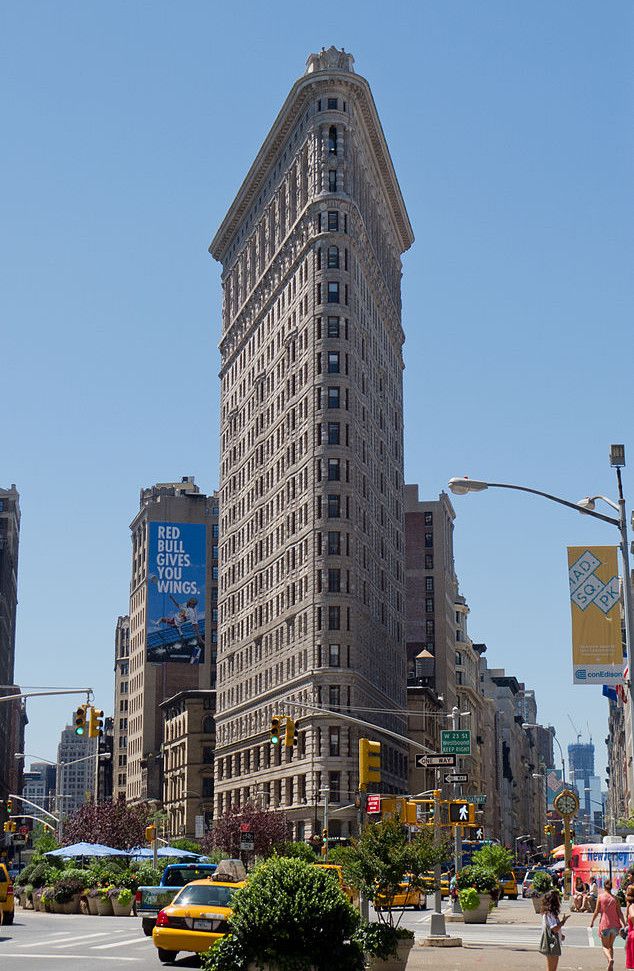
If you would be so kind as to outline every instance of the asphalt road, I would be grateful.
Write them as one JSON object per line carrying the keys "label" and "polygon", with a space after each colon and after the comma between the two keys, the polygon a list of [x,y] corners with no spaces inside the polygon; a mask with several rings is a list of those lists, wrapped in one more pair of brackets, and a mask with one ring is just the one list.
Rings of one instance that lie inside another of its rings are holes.
{"label": "asphalt road", "polygon": [[[160,971],[161,965],[151,939],[143,935],[140,918],[95,917],[80,915],[52,915],[31,911],[25,911],[17,907],[14,925],[0,927],[0,968],[4,971],[62,971],[65,965],[76,966],[78,961],[84,961],[97,971],[131,968],[130,971]],[[198,966],[196,957],[182,955],[174,967],[193,968]]]}

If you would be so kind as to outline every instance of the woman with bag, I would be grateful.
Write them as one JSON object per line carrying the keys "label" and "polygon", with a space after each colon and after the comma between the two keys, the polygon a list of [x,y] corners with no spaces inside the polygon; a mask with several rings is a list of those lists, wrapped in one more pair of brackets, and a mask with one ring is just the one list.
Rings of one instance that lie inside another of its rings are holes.
{"label": "woman with bag", "polygon": [[625,927],[625,923],[618,900],[611,894],[612,886],[611,880],[606,880],[598,898],[590,924],[591,929],[596,918],[600,913],[599,933],[604,954],[607,960],[607,971],[613,971],[614,965],[614,957],[613,952],[614,942],[619,932],[621,927]]}
{"label": "woman with bag", "polygon": [[562,929],[569,916],[560,917],[560,896],[556,890],[545,894],[542,901],[543,929],[539,950],[546,958],[547,971],[556,971],[561,951],[561,943],[563,939]]}

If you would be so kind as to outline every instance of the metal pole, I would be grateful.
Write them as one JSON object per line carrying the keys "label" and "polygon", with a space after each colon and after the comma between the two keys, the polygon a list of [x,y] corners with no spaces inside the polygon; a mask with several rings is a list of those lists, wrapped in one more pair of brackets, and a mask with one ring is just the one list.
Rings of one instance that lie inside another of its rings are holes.
{"label": "metal pole", "polygon": [[[434,881],[435,885],[434,904],[434,911],[431,916],[430,929],[430,936],[435,937],[447,937],[444,914],[442,912],[441,881],[442,872],[440,863],[437,863],[434,869]],[[433,790],[434,806],[434,842],[438,844],[440,837],[440,828],[441,826],[440,815],[441,808],[440,789]],[[439,774],[437,771],[436,778],[438,784]]]}
{"label": "metal pole", "polygon": [[571,861],[571,845],[570,816],[567,815],[563,817],[564,821],[564,841],[565,855],[564,884],[564,899],[569,900],[571,889],[571,871],[570,867]]}
{"label": "metal pole", "polygon": [[[454,828],[454,868],[456,875],[462,867],[462,828],[457,825]],[[454,706],[451,713],[452,723],[452,729],[457,732],[459,725],[459,708]],[[463,913],[459,902],[457,895],[452,902],[452,910],[454,914],[458,914]],[[453,787],[454,798],[460,798],[460,785],[454,782]],[[456,772],[460,771],[462,759],[457,756],[456,763]]]}
{"label": "metal pole", "polygon": [[[634,621],[627,527],[625,502],[622,483],[621,470],[619,466],[616,469],[618,489],[619,523],[619,529],[621,537],[621,549],[623,568],[623,595],[628,671],[628,683],[631,700],[634,704],[634,661],[633,657],[634,643]],[[631,780],[634,775],[634,718],[632,716],[630,730],[630,754],[631,766],[629,774]],[[633,792],[632,783],[630,783],[630,792]]]}
{"label": "metal pole", "polygon": [[326,787],[321,790],[324,794],[323,828],[325,834],[324,855],[325,862],[328,858],[328,838],[329,808],[329,794],[330,790]]}

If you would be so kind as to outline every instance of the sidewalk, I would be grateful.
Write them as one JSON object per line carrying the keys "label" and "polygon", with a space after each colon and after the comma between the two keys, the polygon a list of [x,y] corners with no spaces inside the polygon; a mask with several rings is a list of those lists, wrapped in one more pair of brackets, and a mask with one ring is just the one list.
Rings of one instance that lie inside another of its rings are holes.
{"label": "sidewalk", "polygon": [[[415,945],[411,952],[407,965],[407,971],[414,971],[434,969],[441,971],[490,971],[496,967],[504,971],[545,971],[545,958],[538,952],[536,943],[535,950],[530,950],[524,947],[515,948],[502,946],[470,945],[459,948],[425,948]],[[568,948],[564,945],[563,952],[558,965],[558,971],[606,971],[606,961],[600,948]],[[624,956],[618,953],[615,957],[615,971],[620,971],[624,966]]]}

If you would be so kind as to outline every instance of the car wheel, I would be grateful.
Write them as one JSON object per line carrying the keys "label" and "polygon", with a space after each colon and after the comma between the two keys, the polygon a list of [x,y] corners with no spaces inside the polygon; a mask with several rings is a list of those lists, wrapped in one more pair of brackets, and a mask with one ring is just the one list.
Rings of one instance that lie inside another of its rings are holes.
{"label": "car wheel", "polygon": [[155,920],[147,918],[142,918],[142,929],[145,936],[152,936],[153,929],[155,925]]}
{"label": "car wheel", "polygon": [[509,899],[513,900],[517,900],[518,899],[518,895],[516,894],[512,895],[509,895]]}
{"label": "car wheel", "polygon": [[163,963],[173,963],[177,957],[178,951],[174,951],[161,948],[158,948],[158,956],[159,960]]}
{"label": "car wheel", "polygon": [[2,920],[0,922],[9,925],[13,924],[14,920],[14,911],[9,912],[5,912],[2,916]]}

